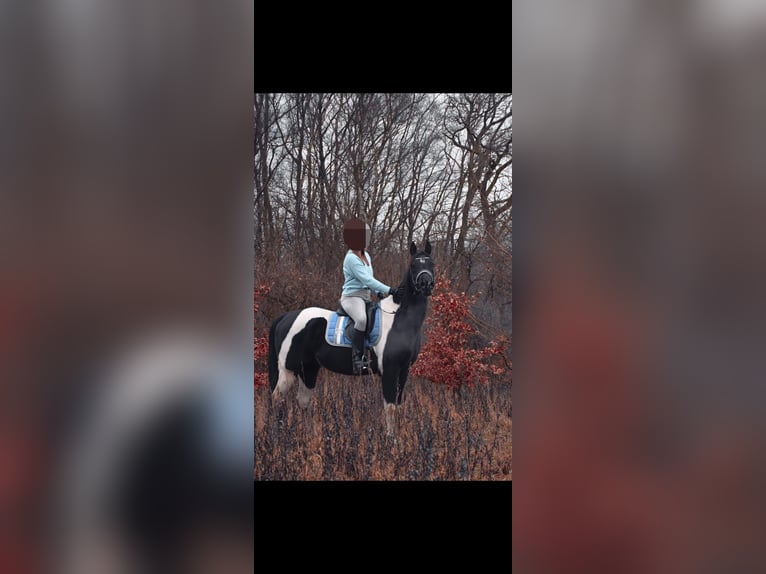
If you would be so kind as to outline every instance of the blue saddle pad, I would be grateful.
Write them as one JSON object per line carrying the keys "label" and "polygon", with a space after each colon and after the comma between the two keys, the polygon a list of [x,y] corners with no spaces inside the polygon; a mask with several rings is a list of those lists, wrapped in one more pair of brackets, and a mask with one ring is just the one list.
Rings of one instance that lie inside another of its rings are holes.
{"label": "blue saddle pad", "polygon": [[[327,343],[334,346],[349,347],[353,346],[351,340],[346,337],[345,330],[348,325],[349,317],[345,316],[340,316],[334,311],[327,321],[327,327],[325,333],[325,338]],[[381,331],[380,308],[375,309],[373,325],[365,341],[365,347],[373,347],[379,340]]]}

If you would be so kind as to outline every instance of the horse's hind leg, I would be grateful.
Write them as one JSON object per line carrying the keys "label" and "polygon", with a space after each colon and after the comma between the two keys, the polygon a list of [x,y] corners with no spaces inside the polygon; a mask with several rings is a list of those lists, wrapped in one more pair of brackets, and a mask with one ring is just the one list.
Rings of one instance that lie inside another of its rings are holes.
{"label": "horse's hind leg", "polygon": [[304,364],[302,375],[299,379],[299,384],[297,396],[298,403],[303,413],[303,420],[306,427],[309,432],[313,433],[314,429],[314,424],[312,408],[312,398],[319,368],[318,362],[309,364]]}
{"label": "horse's hind leg", "polygon": [[302,377],[299,378],[298,399],[298,403],[302,408],[307,409],[310,407],[314,389],[320,366],[315,360],[310,362],[304,362],[303,367]]}
{"label": "horse's hind leg", "polygon": [[315,355],[318,346],[323,339],[324,335],[324,326],[327,322],[316,320],[312,320],[307,325],[305,330],[301,335],[301,341],[302,351],[300,356],[295,359],[300,361],[300,383],[298,391],[298,403],[304,409],[309,409],[317,377],[320,367]]}
{"label": "horse's hind leg", "polygon": [[311,402],[313,391],[306,386],[302,378],[299,377],[299,383],[297,395],[298,404],[304,409],[309,408]]}
{"label": "horse's hind leg", "polygon": [[288,350],[284,358],[284,364],[279,365],[278,381],[275,388],[274,393],[275,398],[279,399],[280,395],[284,395],[297,381],[299,376],[303,370],[303,359],[306,353],[306,327],[295,334],[289,344]]}
{"label": "horse's hind leg", "polygon": [[279,373],[278,380],[272,395],[273,399],[278,403],[281,399],[289,390],[295,384],[297,377],[295,373],[283,367],[279,367]]}

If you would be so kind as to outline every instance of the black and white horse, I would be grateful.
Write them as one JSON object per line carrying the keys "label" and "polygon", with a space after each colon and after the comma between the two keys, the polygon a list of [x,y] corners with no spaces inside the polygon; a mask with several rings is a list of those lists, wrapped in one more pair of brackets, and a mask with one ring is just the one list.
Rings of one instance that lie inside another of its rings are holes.
{"label": "black and white horse", "polygon": [[[420,351],[422,326],[426,315],[427,299],[434,287],[434,267],[430,242],[426,241],[425,249],[419,253],[414,242],[410,246],[410,264],[401,282],[404,294],[397,305],[390,295],[379,302],[379,336],[370,348],[372,373],[381,374],[387,434],[393,434],[395,409],[401,402],[410,367],[415,361]],[[316,307],[286,312],[273,322],[270,329],[268,362],[270,387],[276,401],[298,381],[299,385],[297,397],[300,405],[306,409],[310,404],[320,367],[342,374],[353,375],[351,347],[334,345],[327,341],[326,333],[329,321],[333,318],[334,311]]]}

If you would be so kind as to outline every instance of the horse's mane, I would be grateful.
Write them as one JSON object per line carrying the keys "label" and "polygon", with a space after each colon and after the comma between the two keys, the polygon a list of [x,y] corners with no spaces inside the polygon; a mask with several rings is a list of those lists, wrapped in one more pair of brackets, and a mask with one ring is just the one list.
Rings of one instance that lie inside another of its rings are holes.
{"label": "horse's mane", "polygon": [[407,287],[409,284],[408,278],[409,276],[409,266],[406,271],[403,273],[402,278],[400,282],[399,287]]}

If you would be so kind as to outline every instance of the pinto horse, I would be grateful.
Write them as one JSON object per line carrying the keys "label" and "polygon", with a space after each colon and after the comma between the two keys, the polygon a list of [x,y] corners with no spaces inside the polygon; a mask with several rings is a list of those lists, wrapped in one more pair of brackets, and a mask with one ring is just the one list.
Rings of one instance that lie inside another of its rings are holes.
{"label": "pinto horse", "polygon": [[[381,376],[387,434],[393,435],[395,409],[401,402],[410,367],[416,361],[421,345],[421,332],[427,309],[427,299],[434,288],[434,263],[431,257],[431,244],[426,240],[425,249],[419,252],[414,241],[410,247],[410,264],[401,281],[403,295],[397,304],[391,295],[381,300],[375,321],[379,321],[379,335],[374,342],[367,341],[367,350],[371,355],[370,365],[372,372]],[[323,367],[334,372],[353,376],[351,346],[331,344],[327,331],[329,321],[335,323],[334,312],[317,306],[286,312],[275,320],[270,327],[268,365],[270,386],[273,398],[278,401],[298,380],[299,386],[297,397],[301,407],[309,408],[319,369]]]}

